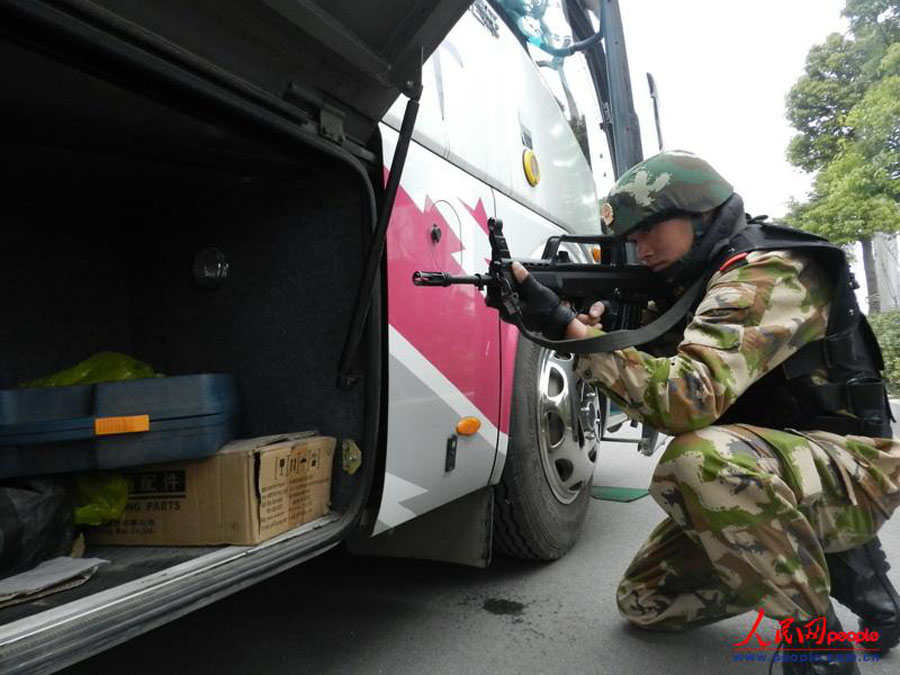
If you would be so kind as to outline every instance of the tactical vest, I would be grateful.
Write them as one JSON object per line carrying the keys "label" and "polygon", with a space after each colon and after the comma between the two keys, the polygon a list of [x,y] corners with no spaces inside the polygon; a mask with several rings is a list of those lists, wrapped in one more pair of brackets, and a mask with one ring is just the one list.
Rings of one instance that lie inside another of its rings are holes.
{"label": "tactical vest", "polygon": [[[843,435],[853,434],[874,437],[890,437],[892,419],[885,386],[881,376],[884,366],[881,350],[868,322],[858,306],[854,292],[855,285],[843,249],[814,234],[771,224],[752,221],[734,235],[717,255],[715,270],[724,261],[739,259],[745,252],[772,250],[799,250],[809,255],[822,265],[833,284],[834,292],[824,338],[807,344],[755,383],[717,420],[718,424],[745,423],[772,428],[827,431]],[[809,376],[818,370],[827,373],[827,383],[817,384]]]}

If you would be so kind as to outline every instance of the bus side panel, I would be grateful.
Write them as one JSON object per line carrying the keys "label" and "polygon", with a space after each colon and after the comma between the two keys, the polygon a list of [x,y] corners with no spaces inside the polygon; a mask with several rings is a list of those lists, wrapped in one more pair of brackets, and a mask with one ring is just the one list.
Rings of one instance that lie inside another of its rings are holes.
{"label": "bus side panel", "polygon": [[[500,366],[499,319],[497,313],[485,306],[483,293],[471,285],[448,288],[418,288],[411,283],[413,271],[425,269],[460,275],[481,271],[489,254],[486,226],[495,208],[490,188],[416,143],[412,144],[388,232],[387,245],[388,257],[389,387],[386,472],[381,506],[373,535],[388,529],[487,485],[494,464],[500,426]],[[456,426],[463,417],[476,417],[481,424],[477,432],[469,436],[457,435]],[[397,133],[382,125],[386,158],[393,155]],[[448,445],[456,442],[455,457],[448,460]]]}

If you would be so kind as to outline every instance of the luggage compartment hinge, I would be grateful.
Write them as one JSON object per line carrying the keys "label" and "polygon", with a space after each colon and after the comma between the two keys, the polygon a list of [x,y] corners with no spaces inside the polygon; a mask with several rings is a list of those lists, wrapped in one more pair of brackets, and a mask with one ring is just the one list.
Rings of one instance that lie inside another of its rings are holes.
{"label": "luggage compartment hinge", "polygon": [[319,121],[319,132],[321,136],[341,146],[345,140],[344,123],[344,112],[328,104],[323,104],[320,110]]}
{"label": "luggage compartment hinge", "polygon": [[327,102],[320,92],[295,82],[290,82],[284,92],[283,99],[292,104],[306,116],[308,120],[313,121],[318,115],[318,133],[321,137],[331,141],[338,145],[342,145],[346,139],[344,124],[346,113],[338,107]]}

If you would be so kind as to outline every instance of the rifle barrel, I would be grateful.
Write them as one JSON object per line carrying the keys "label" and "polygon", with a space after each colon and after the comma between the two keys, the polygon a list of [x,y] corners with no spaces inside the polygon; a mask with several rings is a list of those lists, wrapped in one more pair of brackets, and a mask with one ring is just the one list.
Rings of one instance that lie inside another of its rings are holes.
{"label": "rifle barrel", "polygon": [[452,285],[474,285],[480,289],[485,287],[489,282],[489,276],[480,274],[468,276],[455,276],[440,272],[417,271],[413,273],[412,280],[413,284],[417,286],[446,287]]}

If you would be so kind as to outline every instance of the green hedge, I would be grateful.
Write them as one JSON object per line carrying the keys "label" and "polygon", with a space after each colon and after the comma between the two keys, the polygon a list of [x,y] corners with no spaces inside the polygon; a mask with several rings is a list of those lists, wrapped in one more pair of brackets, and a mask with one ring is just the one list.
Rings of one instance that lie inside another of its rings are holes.
{"label": "green hedge", "polygon": [[883,353],[885,364],[885,378],[887,382],[888,390],[891,395],[900,395],[900,310],[888,312],[867,317],[879,341]]}

